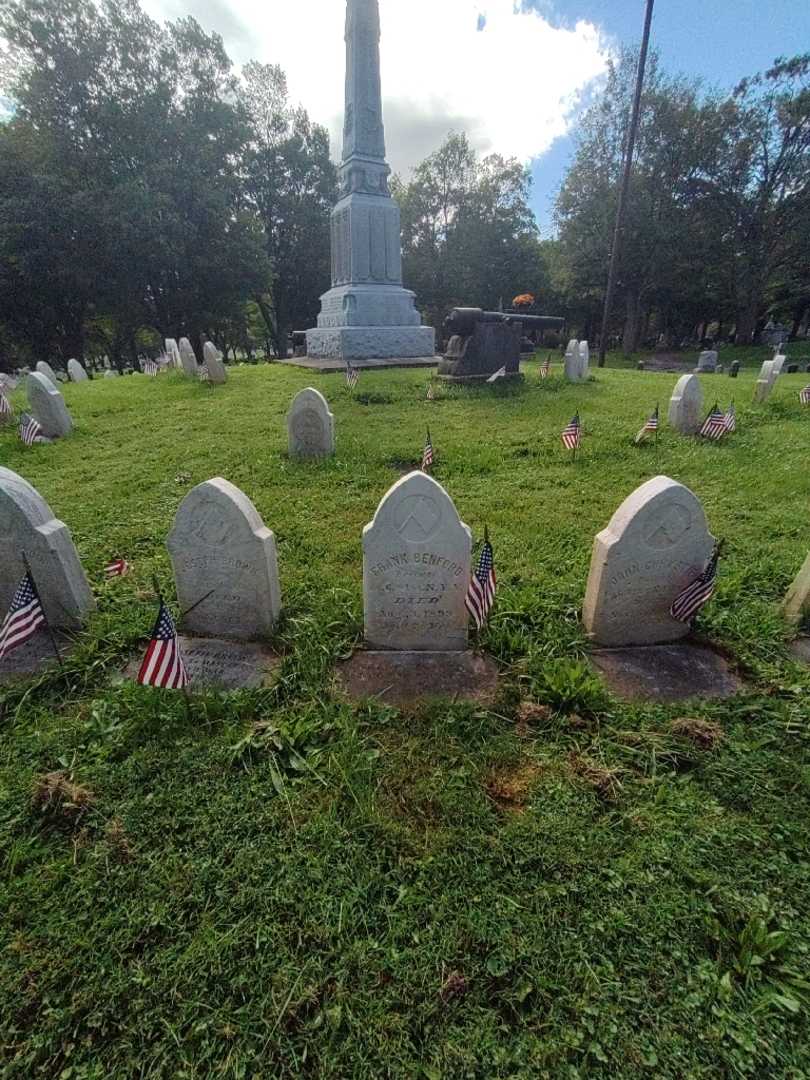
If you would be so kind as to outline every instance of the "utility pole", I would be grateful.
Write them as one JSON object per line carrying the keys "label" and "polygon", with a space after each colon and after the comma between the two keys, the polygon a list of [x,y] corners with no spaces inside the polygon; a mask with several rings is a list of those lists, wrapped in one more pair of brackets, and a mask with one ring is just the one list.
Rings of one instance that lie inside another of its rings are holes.
{"label": "utility pole", "polygon": [[609,322],[613,302],[621,243],[623,238],[624,222],[635,147],[639,123],[641,101],[648,53],[654,4],[654,0],[646,0],[646,12],[644,29],[638,67],[636,85],[626,149],[626,153],[619,195],[605,298],[599,348],[598,367],[604,367],[605,363]]}

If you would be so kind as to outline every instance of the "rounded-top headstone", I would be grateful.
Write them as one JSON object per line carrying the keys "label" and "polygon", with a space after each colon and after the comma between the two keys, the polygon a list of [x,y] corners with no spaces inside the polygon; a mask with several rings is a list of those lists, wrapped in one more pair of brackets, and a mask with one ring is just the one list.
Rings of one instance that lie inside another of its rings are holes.
{"label": "rounded-top headstone", "polygon": [[178,348],[182,368],[185,374],[193,378],[198,378],[198,366],[195,354],[192,346],[188,338],[183,337],[180,340]]}
{"label": "rounded-top headstone", "polygon": [[209,377],[210,382],[216,384],[224,384],[227,380],[227,371],[221,356],[212,342],[206,342],[204,346],[204,358]]}
{"label": "rounded-top headstone", "polygon": [[172,338],[165,338],[165,350],[168,357],[170,366],[176,368],[182,367],[179,349],[177,341]]}
{"label": "rounded-top headstone", "polygon": [[661,644],[677,640],[689,634],[689,626],[673,618],[670,613],[671,605],[683,589],[705,570],[713,551],[715,541],[708,529],[705,513],[698,498],[685,486],[665,476],[658,476],[642,485],[622,503],[607,527],[595,539],[583,611],[583,622],[590,637],[598,644],[607,647]]}
{"label": "rounded-top headstone", "polygon": [[581,381],[581,374],[582,368],[579,341],[571,338],[566,349],[564,360],[564,370],[565,378],[571,382],[577,382]]}
{"label": "rounded-top headstone", "polygon": [[85,615],[95,609],[95,603],[67,526],[56,518],[48,505],[33,486],[13,471],[0,467],[0,610],[7,611],[25,571],[23,552],[28,560],[50,626],[54,628],[75,628],[81,624]]}
{"label": "rounded-top headstone", "polygon": [[26,390],[31,410],[47,438],[60,438],[68,435],[72,430],[72,420],[61,394],[47,377],[37,371],[26,376]]}
{"label": "rounded-top headstone", "polygon": [[469,528],[462,522],[450,497],[440,484],[424,472],[414,471],[394,484],[380,503],[373,519],[363,532],[363,571],[365,638],[370,647],[383,650],[452,652],[466,650],[469,618],[465,602],[470,579],[472,538]]}
{"label": "rounded-top headstone", "polygon": [[55,389],[58,383],[58,378],[51,365],[44,361],[38,361],[34,370],[38,373],[46,377],[52,384]]}
{"label": "rounded-top headstone", "polygon": [[254,505],[240,489],[222,478],[214,478],[193,488],[180,504],[167,543],[173,565],[180,609],[189,613],[182,618],[182,629],[204,636],[250,640],[265,638],[272,632],[281,607],[275,536],[264,524]]}
{"label": "rounded-top headstone", "polygon": [[334,418],[323,395],[315,388],[305,388],[297,394],[293,401],[287,416],[289,451],[291,457],[301,459],[318,458],[332,455],[335,450]]}
{"label": "rounded-top headstone", "polygon": [[114,378],[119,376],[119,372],[116,370],[110,369],[105,371],[104,376],[106,378]]}
{"label": "rounded-top headstone", "polygon": [[679,379],[673,392],[669,406],[668,418],[670,426],[682,434],[695,434],[701,427],[703,420],[703,393],[699,379],[694,374],[686,374]]}
{"label": "rounded-top headstone", "polygon": [[88,380],[88,374],[82,365],[75,359],[69,359],[67,364],[68,376],[72,382],[78,382]]}
{"label": "rounded-top headstone", "polygon": [[580,342],[579,348],[580,366],[580,378],[585,381],[589,376],[590,353],[589,348],[589,342],[586,340]]}

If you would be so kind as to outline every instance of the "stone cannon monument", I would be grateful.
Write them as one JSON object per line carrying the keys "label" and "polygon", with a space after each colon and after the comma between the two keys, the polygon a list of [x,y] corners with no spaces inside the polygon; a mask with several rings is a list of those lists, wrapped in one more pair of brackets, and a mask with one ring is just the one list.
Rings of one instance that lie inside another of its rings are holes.
{"label": "stone cannon monument", "polygon": [[472,381],[485,380],[506,366],[506,377],[518,377],[521,352],[521,341],[525,330],[563,329],[565,322],[564,318],[483,311],[477,308],[455,308],[445,321],[444,327],[450,337],[447,349],[439,365],[438,374],[448,381]]}

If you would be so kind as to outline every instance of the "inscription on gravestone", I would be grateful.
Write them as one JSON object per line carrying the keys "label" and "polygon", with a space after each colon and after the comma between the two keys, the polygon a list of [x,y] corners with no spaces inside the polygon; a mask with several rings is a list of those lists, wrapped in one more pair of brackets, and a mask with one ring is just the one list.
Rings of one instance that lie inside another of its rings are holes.
{"label": "inscription on gravestone", "polygon": [[329,456],[334,453],[334,418],[323,395],[314,388],[306,388],[300,392],[293,401],[287,417],[289,445],[290,457],[303,459]]}

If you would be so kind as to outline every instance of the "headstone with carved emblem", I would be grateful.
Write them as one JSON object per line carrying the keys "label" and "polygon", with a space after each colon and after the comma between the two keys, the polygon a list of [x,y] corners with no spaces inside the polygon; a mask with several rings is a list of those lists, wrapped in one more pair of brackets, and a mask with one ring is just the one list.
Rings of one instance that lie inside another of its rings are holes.
{"label": "headstone with carved emblem", "polygon": [[298,393],[293,401],[287,417],[289,448],[290,457],[298,459],[322,458],[334,454],[335,449],[334,418],[323,395],[315,388],[306,388]]}

